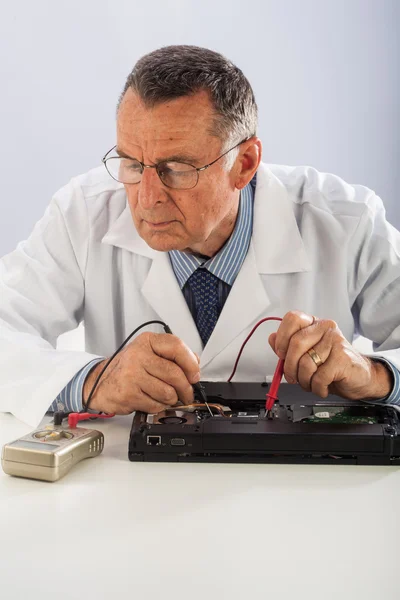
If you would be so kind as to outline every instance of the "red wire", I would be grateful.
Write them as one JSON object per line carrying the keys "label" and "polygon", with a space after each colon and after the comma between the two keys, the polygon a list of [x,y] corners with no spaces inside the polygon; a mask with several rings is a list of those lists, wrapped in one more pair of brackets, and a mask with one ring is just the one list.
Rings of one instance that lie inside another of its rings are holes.
{"label": "red wire", "polygon": [[[271,410],[275,401],[277,400],[278,396],[278,390],[282,379],[284,367],[284,360],[279,358],[274,374],[272,382],[270,387],[270,391],[266,395],[266,410]],[[238,363],[244,348],[247,343],[257,328],[263,323],[270,320],[282,321],[282,318],[276,317],[268,317],[262,319],[254,326],[252,330],[246,338],[241,347],[238,356],[237,356],[233,370],[228,380],[229,383],[234,375],[236,371]]]}

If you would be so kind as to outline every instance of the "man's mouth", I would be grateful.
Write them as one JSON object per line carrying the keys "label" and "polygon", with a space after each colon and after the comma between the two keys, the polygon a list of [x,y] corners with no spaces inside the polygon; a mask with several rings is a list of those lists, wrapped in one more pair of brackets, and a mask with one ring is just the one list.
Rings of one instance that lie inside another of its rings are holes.
{"label": "man's mouth", "polygon": [[173,221],[156,222],[152,222],[148,221],[145,220],[145,223],[151,228],[157,229],[161,229],[170,225]]}

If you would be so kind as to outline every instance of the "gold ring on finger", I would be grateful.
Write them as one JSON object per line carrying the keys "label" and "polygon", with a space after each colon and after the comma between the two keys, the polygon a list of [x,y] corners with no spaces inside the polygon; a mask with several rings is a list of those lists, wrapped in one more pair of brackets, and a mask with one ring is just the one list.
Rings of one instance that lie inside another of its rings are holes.
{"label": "gold ring on finger", "polygon": [[312,349],[307,350],[307,352],[317,367],[317,368],[324,363],[313,347]]}

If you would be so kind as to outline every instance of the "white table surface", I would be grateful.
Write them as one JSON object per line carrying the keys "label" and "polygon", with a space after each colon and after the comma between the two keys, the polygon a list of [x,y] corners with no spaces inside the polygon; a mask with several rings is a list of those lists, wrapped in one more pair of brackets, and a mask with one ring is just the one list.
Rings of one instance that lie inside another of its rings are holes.
{"label": "white table surface", "polygon": [[[395,467],[323,466],[148,463],[131,463],[126,457],[131,417],[117,417],[107,422],[101,421],[83,425],[103,430],[105,437],[105,449],[99,457],[85,460],[58,482],[48,483],[12,477],[0,472],[0,596],[2,600],[54,597],[58,599],[94,598],[174,599],[242,599],[251,598],[345,600],[371,599],[394,600],[400,598],[399,556],[400,528],[400,470]],[[29,427],[9,415],[0,414],[0,445],[29,433]]]}

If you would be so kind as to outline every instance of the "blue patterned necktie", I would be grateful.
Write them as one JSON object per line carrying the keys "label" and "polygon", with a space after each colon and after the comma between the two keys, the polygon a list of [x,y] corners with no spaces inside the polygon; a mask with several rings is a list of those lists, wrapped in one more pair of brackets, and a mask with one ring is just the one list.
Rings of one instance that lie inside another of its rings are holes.
{"label": "blue patterned necktie", "polygon": [[218,288],[219,278],[204,268],[198,268],[189,278],[187,282],[191,289],[194,297],[195,309],[195,320],[199,334],[205,346],[217,322],[221,309],[219,302]]}

